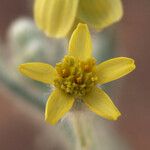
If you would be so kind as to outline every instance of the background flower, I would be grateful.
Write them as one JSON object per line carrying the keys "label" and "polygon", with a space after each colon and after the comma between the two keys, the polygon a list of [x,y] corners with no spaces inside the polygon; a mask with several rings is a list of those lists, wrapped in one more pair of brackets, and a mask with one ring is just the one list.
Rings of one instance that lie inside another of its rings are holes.
{"label": "background flower", "polygon": [[45,0],[47,1],[41,0],[35,0],[34,11],[34,15],[35,21],[38,27],[45,32],[48,36],[55,37],[62,37],[66,36],[69,32],[69,31],[73,31],[72,27],[73,28],[80,22],[82,22],[88,24],[89,26],[98,30],[100,30],[108,26],[117,21],[121,18],[123,13],[121,1],[119,0],[67,0]]}

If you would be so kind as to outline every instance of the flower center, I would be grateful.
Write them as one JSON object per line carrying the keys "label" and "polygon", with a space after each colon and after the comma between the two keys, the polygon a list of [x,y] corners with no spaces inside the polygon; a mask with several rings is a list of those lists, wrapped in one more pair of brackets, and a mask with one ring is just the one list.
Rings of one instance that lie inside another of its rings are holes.
{"label": "flower center", "polygon": [[62,89],[64,92],[75,97],[79,98],[85,95],[86,95],[86,93],[90,92],[91,88],[94,86],[95,86],[97,79],[96,75],[94,74],[95,60],[94,58],[91,58],[85,61],[83,61],[79,59],[72,56],[65,56],[65,57],[60,63],[56,64],[56,69],[58,74],[58,78],[57,76],[54,81],[54,85],[58,88]]}

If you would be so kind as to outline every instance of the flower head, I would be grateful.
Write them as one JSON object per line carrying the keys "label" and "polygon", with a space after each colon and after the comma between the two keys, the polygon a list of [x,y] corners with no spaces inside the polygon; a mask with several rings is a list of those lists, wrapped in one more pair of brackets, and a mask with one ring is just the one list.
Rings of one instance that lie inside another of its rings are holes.
{"label": "flower head", "polygon": [[35,80],[54,85],[55,88],[49,97],[46,106],[45,119],[52,124],[57,123],[59,119],[60,119],[70,110],[74,103],[76,101],[80,100],[85,103],[90,110],[103,117],[112,120],[116,120],[121,114],[115,106],[107,94],[101,89],[96,86],[101,85],[108,82],[115,80],[129,73],[135,69],[134,60],[130,58],[120,57],[114,58],[96,65],[96,61],[92,54],[92,46],[90,34],[88,28],[86,24],[82,24],[80,23],[74,31],[70,40],[68,54],[60,62],[56,64],[55,68],[48,64],[36,62],[30,63],[21,64],[19,69],[21,73]]}
{"label": "flower head", "polygon": [[44,31],[48,36],[57,37],[62,37],[66,36],[71,29],[75,26],[80,22],[82,22],[88,24],[89,26],[94,28],[100,30],[103,28],[108,26],[117,21],[121,18],[123,13],[122,8],[121,0],[35,0],[34,9],[34,15],[35,21],[38,27]]}

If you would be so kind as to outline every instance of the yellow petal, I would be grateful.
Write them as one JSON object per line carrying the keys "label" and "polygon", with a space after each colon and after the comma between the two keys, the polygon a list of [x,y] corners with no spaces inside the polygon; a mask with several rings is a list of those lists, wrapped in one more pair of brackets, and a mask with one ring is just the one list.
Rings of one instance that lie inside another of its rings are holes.
{"label": "yellow petal", "polygon": [[101,29],[108,26],[117,21],[121,19],[123,12],[122,8],[122,4],[120,0],[80,0],[78,11],[78,13],[77,17],[86,23],[98,29]]}
{"label": "yellow petal", "polygon": [[42,30],[49,36],[54,37],[62,37],[66,35],[69,31],[73,25],[75,18],[77,10],[78,4],[78,0],[35,0],[34,9],[34,16],[37,26]]}
{"label": "yellow petal", "polygon": [[83,24],[79,23],[77,27],[74,31],[71,37],[69,44],[69,54],[83,60],[90,58],[92,54],[92,43],[91,38],[88,27],[86,24]]}
{"label": "yellow petal", "polygon": [[53,84],[54,79],[56,75],[56,71],[55,70],[51,65],[44,63],[35,62],[33,63],[29,63],[21,64],[19,67],[20,72],[30,78],[34,80],[35,80],[46,83]]}
{"label": "yellow petal", "polygon": [[103,91],[102,90],[95,87],[90,93],[85,96],[83,100],[85,104],[89,107],[89,109],[102,117],[105,118],[109,120],[117,120],[117,119],[121,114],[117,108],[115,106],[107,94]]}
{"label": "yellow petal", "polygon": [[53,125],[57,123],[59,120],[60,119],[65,115],[65,113],[69,111],[73,105],[74,101],[74,98],[67,95],[65,93],[58,89],[56,89],[56,90],[52,92],[52,93],[49,97],[46,105],[45,116],[46,121]]}
{"label": "yellow petal", "polygon": [[134,60],[130,58],[122,57],[117,57],[119,58],[114,58],[104,62],[98,65],[97,64],[96,70],[96,74],[98,78],[98,82],[101,84],[103,84],[117,79],[122,77],[126,75],[135,69],[135,67]]}

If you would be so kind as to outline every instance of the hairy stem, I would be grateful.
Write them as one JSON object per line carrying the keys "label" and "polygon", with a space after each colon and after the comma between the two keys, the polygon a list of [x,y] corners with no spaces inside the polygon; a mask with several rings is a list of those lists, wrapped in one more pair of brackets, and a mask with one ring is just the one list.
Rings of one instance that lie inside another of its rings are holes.
{"label": "hairy stem", "polygon": [[92,141],[91,128],[90,124],[87,124],[87,118],[86,118],[87,116],[81,112],[79,111],[74,111],[72,117],[72,123],[75,131],[74,131],[76,135],[77,140],[76,140],[77,142],[76,146],[76,150],[90,150],[90,148],[92,143],[91,143]]}

